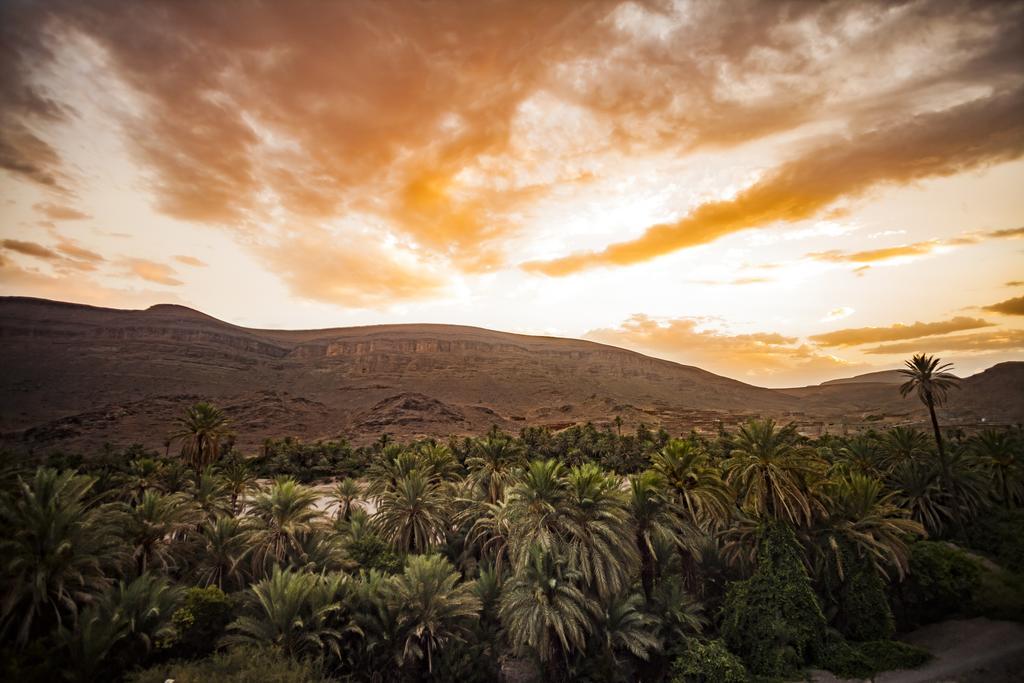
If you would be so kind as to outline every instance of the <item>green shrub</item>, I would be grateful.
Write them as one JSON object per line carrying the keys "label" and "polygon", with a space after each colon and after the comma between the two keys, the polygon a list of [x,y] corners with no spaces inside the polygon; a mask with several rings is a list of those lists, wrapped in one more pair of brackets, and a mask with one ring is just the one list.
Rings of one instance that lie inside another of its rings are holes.
{"label": "green shrub", "polygon": [[968,531],[971,548],[992,557],[1001,565],[1012,572],[1024,572],[1024,509],[1011,510],[1001,509],[975,519]]}
{"label": "green shrub", "polygon": [[390,574],[394,574],[402,571],[403,565],[402,558],[393,551],[391,546],[378,536],[371,533],[366,533],[346,544],[346,549],[350,558],[359,564],[360,569],[371,570],[375,569]]}
{"label": "green shrub", "polygon": [[980,571],[977,563],[960,550],[941,542],[919,541],[911,546],[911,555],[908,577],[896,587],[896,597],[900,607],[901,627],[908,628],[940,620],[970,607],[974,593],[980,584]]}
{"label": "green shrub", "polygon": [[774,677],[793,675],[816,656],[822,644],[825,630],[825,620],[803,563],[801,550],[791,529],[781,524],[773,524],[764,531],[759,545],[757,570],[749,580],[731,583],[723,607],[721,632],[729,649],[741,656],[750,671],[758,675]]}
{"label": "green shrub", "polygon": [[850,556],[847,562],[847,570],[846,579],[837,592],[838,609],[834,624],[845,637],[857,641],[884,640],[892,637],[895,630],[894,616],[890,607],[885,585],[875,568],[868,561]]}
{"label": "green shrub", "polygon": [[862,679],[871,678],[882,671],[916,668],[931,659],[930,653],[923,649],[903,642],[888,640],[877,640],[858,643],[850,643],[837,636],[828,638],[817,665],[841,677]]}
{"label": "green shrub", "polygon": [[176,632],[173,650],[175,656],[185,658],[198,658],[209,654],[216,648],[228,625],[234,618],[234,607],[229,597],[217,587],[211,586],[204,588],[192,588],[186,591],[184,605],[174,612],[172,619]]}
{"label": "green shrub", "polygon": [[722,640],[700,641],[696,639],[686,639],[686,648],[673,664],[671,683],[743,683],[748,680],[747,672],[741,660],[727,649]]}
{"label": "green shrub", "polygon": [[169,679],[177,683],[205,683],[212,681],[223,683],[320,683],[326,680],[314,663],[300,661],[288,658],[275,649],[259,649],[239,648],[216,654],[204,659],[190,662],[177,661],[152,667],[129,676],[127,680],[133,683],[163,683]]}

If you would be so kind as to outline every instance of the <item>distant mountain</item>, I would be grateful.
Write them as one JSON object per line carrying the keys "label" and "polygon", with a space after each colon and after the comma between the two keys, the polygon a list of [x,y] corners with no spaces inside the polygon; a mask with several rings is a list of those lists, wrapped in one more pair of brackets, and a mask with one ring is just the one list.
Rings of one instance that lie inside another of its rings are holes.
{"label": "distant mountain", "polygon": [[[387,325],[298,331],[253,329],[234,326],[183,306],[159,305],[146,310],[117,310],[28,298],[0,297],[0,444],[16,450],[87,449],[138,442],[160,449],[175,417],[191,402],[209,399],[227,410],[241,445],[252,449],[268,437],[292,436],[305,440],[342,436],[363,443],[387,432],[399,438],[483,433],[493,425],[512,432],[530,424],[557,428],[588,420],[607,427],[620,415],[627,430],[641,423],[678,433],[727,425],[758,415],[797,421],[811,429],[852,424],[882,414],[894,420],[921,419],[918,403],[901,399],[893,387],[878,383],[834,384],[787,390],[762,389],[696,368],[589,341],[522,335],[454,325]],[[965,389],[950,403],[948,415],[966,419],[1024,420],[1024,363],[1005,363],[964,381]]]}
{"label": "distant mountain", "polygon": [[820,383],[824,385],[849,384],[868,383],[901,384],[906,381],[906,376],[902,374],[899,370],[885,370],[862,374],[847,378],[842,378],[830,380]]}

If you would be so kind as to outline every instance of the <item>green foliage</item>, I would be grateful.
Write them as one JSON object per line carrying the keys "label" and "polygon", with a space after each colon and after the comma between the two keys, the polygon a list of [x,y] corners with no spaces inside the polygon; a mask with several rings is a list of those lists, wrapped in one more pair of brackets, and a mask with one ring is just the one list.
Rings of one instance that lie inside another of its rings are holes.
{"label": "green foliage", "polygon": [[920,540],[911,547],[910,571],[907,579],[896,587],[896,596],[899,607],[898,613],[902,626],[909,627],[936,621],[958,612],[971,604],[973,595],[980,583],[980,570],[976,563],[963,552],[945,543]]}
{"label": "green foliage", "polygon": [[901,669],[912,669],[922,665],[931,659],[931,654],[922,648],[898,641],[886,640],[875,640],[858,643],[850,643],[836,636],[828,638],[817,663],[821,667],[841,677],[863,679],[871,678],[880,672]]}
{"label": "green foliage", "polygon": [[730,649],[741,656],[751,671],[759,675],[780,677],[794,674],[805,664],[812,661],[821,645],[825,628],[825,620],[802,561],[801,550],[791,530],[783,524],[771,524],[763,532],[758,553],[758,568],[750,579],[733,583],[728,590],[722,612],[721,632]]}
{"label": "green foliage", "polygon": [[182,658],[197,658],[207,655],[214,650],[225,633],[228,625],[234,619],[234,606],[228,596],[214,585],[204,588],[191,588],[186,591],[183,605],[172,615],[172,621],[175,628],[174,653]]}
{"label": "green foliage", "polygon": [[168,679],[177,683],[207,683],[211,681],[222,683],[319,683],[327,681],[316,662],[297,660],[284,655],[277,648],[236,648],[223,653],[217,653],[201,661],[191,662],[177,661],[156,666],[131,675],[128,679],[131,683],[165,683]]}
{"label": "green foliage", "polygon": [[729,651],[721,640],[702,641],[692,638],[685,640],[685,649],[676,660],[673,665],[671,683],[745,683],[749,678],[741,659]]}
{"label": "green foliage", "polygon": [[402,570],[402,559],[387,542],[374,533],[366,533],[347,542],[345,546],[349,558],[357,563],[360,568],[366,570],[378,570],[385,573],[394,574]]}
{"label": "green foliage", "polygon": [[834,625],[848,638],[858,641],[881,640],[888,639],[893,635],[895,628],[894,616],[890,607],[885,584],[871,563],[859,558],[851,557],[847,563],[845,580],[839,590],[837,597],[838,609]]}
{"label": "green foliage", "polygon": [[1024,572],[1024,509],[999,509],[977,519],[969,529],[970,544],[971,548],[990,555],[1005,568],[1013,572]]}

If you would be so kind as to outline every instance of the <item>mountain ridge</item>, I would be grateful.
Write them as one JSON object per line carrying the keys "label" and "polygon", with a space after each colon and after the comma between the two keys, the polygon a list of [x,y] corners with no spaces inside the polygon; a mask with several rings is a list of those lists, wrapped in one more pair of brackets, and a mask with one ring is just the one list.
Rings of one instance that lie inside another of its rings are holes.
{"label": "mountain ridge", "polygon": [[[587,420],[606,427],[619,415],[627,428],[642,423],[680,433],[693,428],[710,430],[757,415],[798,422],[811,430],[852,425],[872,414],[905,421],[921,417],[916,402],[901,400],[893,386],[875,383],[831,384],[787,390],[767,389],[685,365],[593,341],[526,335],[461,325],[429,324],[378,325],[310,330],[264,330],[233,325],[187,307],[165,303],[142,310],[123,310],[20,297],[1,297],[0,302],[0,361],[7,370],[0,378],[0,443],[16,450],[47,448],[96,448],[107,442],[158,446],[187,403],[207,398],[224,407],[235,425],[240,444],[251,448],[269,437],[372,439],[387,431],[399,437],[459,435],[484,432],[493,425],[513,431],[529,424],[557,428]],[[965,394],[947,408],[949,417],[980,418],[979,409],[999,420],[1021,419],[1023,400],[977,397],[969,377]],[[1011,363],[984,379],[991,390],[1010,395],[1018,379],[1024,383],[1024,363]]]}

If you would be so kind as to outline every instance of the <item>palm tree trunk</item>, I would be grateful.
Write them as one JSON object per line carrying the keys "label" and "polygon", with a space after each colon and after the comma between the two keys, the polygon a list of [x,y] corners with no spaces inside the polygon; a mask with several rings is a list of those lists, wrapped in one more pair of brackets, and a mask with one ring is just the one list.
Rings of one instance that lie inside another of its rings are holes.
{"label": "palm tree trunk", "polygon": [[929,393],[926,397],[926,404],[928,408],[935,438],[945,485],[952,498],[952,510],[955,524],[958,532],[963,533],[964,529],[962,521],[958,494],[952,480],[952,475],[946,455],[932,396]]}
{"label": "palm tree trunk", "polygon": [[642,533],[638,530],[636,538],[640,556],[641,566],[641,575],[642,585],[646,601],[650,602],[654,581],[654,559],[643,537]]}

